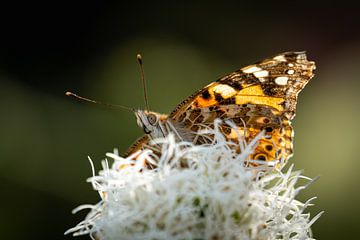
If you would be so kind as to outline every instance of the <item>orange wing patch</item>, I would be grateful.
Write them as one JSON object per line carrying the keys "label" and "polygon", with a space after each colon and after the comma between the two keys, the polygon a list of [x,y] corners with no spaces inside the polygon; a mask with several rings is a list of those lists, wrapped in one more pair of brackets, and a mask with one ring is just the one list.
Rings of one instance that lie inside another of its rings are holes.
{"label": "orange wing patch", "polygon": [[278,126],[261,128],[257,127],[237,127],[237,129],[233,129],[226,124],[223,124],[221,128],[226,138],[235,142],[238,142],[239,136],[244,138],[246,142],[250,142],[254,138],[262,131],[265,131],[266,136],[258,141],[258,144],[254,151],[252,155],[248,156],[250,160],[260,160],[269,161],[287,159],[292,155],[292,129],[290,125],[282,126],[283,127]]}
{"label": "orange wing patch", "polygon": [[217,105],[222,101],[228,99],[232,97],[238,93],[239,92],[232,87],[226,84],[222,84],[216,83],[217,84],[212,84],[207,90],[202,92],[202,94],[196,97],[193,103],[194,106],[199,107],[207,107]]}

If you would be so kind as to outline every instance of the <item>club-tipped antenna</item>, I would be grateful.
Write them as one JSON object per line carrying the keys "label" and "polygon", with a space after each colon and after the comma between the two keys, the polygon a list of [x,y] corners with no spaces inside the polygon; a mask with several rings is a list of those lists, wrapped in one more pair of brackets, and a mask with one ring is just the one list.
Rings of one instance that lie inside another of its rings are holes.
{"label": "club-tipped antenna", "polygon": [[141,79],[143,87],[143,92],[144,96],[145,106],[146,110],[149,111],[149,107],[147,93],[146,81],[145,80],[143,66],[142,58],[141,54],[137,54],[137,61],[138,61],[141,73]]}
{"label": "club-tipped antenna", "polygon": [[101,105],[109,108],[118,109],[120,108],[121,109],[127,110],[133,112],[134,112],[134,109],[120,105],[110,104],[97,101],[83,97],[69,91],[68,90],[65,94],[68,96],[72,97],[80,101],[82,101],[98,105]]}

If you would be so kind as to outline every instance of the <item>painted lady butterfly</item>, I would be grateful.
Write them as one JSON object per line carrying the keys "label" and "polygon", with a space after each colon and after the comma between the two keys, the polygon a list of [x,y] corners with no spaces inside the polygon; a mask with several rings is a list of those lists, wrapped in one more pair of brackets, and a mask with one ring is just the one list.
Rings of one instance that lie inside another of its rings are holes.
{"label": "painted lady butterfly", "polygon": [[[178,139],[202,144],[203,140],[196,137],[196,132],[204,127],[212,127],[215,118],[233,121],[237,126],[239,132],[245,134],[246,141],[250,141],[263,130],[266,132],[266,137],[260,140],[253,154],[250,159],[270,161],[283,158],[286,162],[293,152],[293,130],[290,122],[294,118],[298,94],[314,75],[315,63],[307,60],[305,52],[286,52],[245,67],[213,82],[187,98],[176,107],[168,116],[154,112],[143,110],[135,111],[138,125],[144,129],[145,135],[137,140],[127,151],[126,156],[146,147],[150,139],[166,136],[169,132],[173,132]],[[238,139],[236,131],[223,122],[221,129],[227,138],[234,141]]]}

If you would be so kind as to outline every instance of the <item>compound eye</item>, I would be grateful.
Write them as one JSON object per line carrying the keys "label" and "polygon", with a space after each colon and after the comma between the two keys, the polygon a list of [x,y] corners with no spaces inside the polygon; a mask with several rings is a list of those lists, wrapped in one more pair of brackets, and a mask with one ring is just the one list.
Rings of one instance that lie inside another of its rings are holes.
{"label": "compound eye", "polygon": [[157,118],[155,114],[149,114],[147,117],[148,121],[151,125],[155,125],[157,121]]}

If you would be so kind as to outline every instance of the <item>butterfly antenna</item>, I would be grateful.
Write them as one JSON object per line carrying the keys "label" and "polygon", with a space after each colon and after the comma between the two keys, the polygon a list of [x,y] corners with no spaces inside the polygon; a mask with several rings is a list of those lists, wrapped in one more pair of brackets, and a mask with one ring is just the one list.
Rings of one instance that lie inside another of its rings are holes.
{"label": "butterfly antenna", "polygon": [[141,73],[141,79],[143,87],[143,91],[145,104],[146,110],[149,111],[149,107],[147,93],[146,81],[145,81],[143,65],[142,56],[139,54],[137,54],[137,61],[138,61]]}
{"label": "butterfly antenna", "polygon": [[134,112],[134,109],[120,105],[116,105],[112,104],[104,103],[90,99],[80,96],[74,93],[68,91],[68,92],[65,93],[66,95],[74,98],[80,101],[86,102],[98,105],[104,106],[109,108],[118,109],[128,110],[129,111]]}

